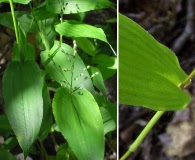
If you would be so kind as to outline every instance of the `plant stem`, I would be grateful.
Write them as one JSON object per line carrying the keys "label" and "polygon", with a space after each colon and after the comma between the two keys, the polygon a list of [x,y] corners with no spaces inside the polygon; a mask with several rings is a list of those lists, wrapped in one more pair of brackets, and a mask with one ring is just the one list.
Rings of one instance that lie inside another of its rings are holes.
{"label": "plant stem", "polygon": [[19,42],[18,29],[17,27],[15,15],[13,3],[13,0],[10,0],[10,6],[13,20],[15,33],[16,37],[16,40],[18,44]]}
{"label": "plant stem", "polygon": [[44,46],[47,52],[48,50],[49,52],[50,48],[49,41],[48,41],[45,31],[45,27],[44,29],[42,21],[40,22],[38,22],[34,14],[33,9],[31,3],[29,3],[30,8],[34,19],[39,31],[39,34],[42,40]]}
{"label": "plant stem", "polygon": [[135,151],[146,136],[151,129],[156,123],[161,116],[162,116],[165,111],[159,111],[157,112],[156,112],[154,116],[152,118],[148,123],[141,133],[139,135],[137,138],[129,148],[127,152],[124,154],[120,160],[125,160],[131,153]]}
{"label": "plant stem", "polygon": [[190,76],[189,74],[185,80],[184,80],[180,86],[181,89],[185,89],[183,88],[187,87],[185,86],[189,84],[191,80],[195,75],[195,68],[190,74]]}
{"label": "plant stem", "polygon": [[48,155],[42,142],[39,140],[40,145],[41,147],[41,151],[42,149],[45,159],[48,160],[49,159]]}
{"label": "plant stem", "polygon": [[[158,111],[152,118],[143,130],[139,135],[137,138],[129,148],[127,152],[122,156],[120,160],[125,160],[132,152],[136,151],[136,150],[140,144],[146,136],[148,133],[156,123],[163,114],[166,111]],[[193,77],[195,77],[195,69],[194,69],[181,84],[179,87],[179,88],[183,90],[190,82]]]}
{"label": "plant stem", "polygon": [[57,151],[59,147],[59,146],[56,141],[55,138],[54,134],[52,133],[54,132],[50,132],[52,140],[54,144],[55,150]]}

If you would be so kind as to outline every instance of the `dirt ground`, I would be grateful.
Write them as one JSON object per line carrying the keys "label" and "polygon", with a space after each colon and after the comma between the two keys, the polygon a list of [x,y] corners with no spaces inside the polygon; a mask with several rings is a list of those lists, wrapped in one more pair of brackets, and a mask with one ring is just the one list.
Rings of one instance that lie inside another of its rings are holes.
{"label": "dirt ground", "polygon": [[[151,1],[143,0],[119,0],[119,11],[123,14],[134,20],[144,28],[160,42],[172,49],[176,54],[184,71],[188,74],[194,69],[195,65],[195,1],[193,0],[150,0]],[[166,112],[163,116],[150,132],[136,152],[131,155],[127,160],[195,160],[195,79],[193,79],[191,84],[187,89],[192,98],[190,105],[186,109],[175,112]],[[156,112],[140,107],[128,106],[120,105],[119,110],[119,156],[121,157],[128,148],[128,147],[135,139],[153,115]]]}

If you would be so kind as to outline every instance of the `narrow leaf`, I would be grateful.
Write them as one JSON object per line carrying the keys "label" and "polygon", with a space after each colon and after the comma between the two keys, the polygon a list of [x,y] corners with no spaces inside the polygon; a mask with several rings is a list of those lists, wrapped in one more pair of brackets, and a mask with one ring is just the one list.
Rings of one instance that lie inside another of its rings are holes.
{"label": "narrow leaf", "polygon": [[102,93],[104,97],[108,96],[106,94],[106,89],[104,83],[103,78],[100,71],[99,72],[98,68],[94,67],[91,67],[91,71],[90,69],[92,75],[94,76],[92,79],[94,86],[98,88]]}
{"label": "narrow leaf", "polygon": [[71,94],[66,88],[59,88],[54,97],[53,104],[52,103],[54,115],[57,124],[61,132],[68,142],[72,150],[79,160],[98,160],[103,159],[104,155],[104,137],[103,124],[99,108],[95,100],[91,94],[86,90],[82,89],[75,92]]}
{"label": "narrow leaf", "polygon": [[187,76],[180,66],[176,56],[172,51],[158,42],[142,28],[134,22],[126,17],[120,14],[119,17],[119,52],[120,56],[119,61],[119,99],[120,103],[138,106],[142,106],[147,107],[154,110],[177,110],[185,108],[188,103],[189,103],[190,99],[189,95],[181,90],[179,86],[182,82]]}
{"label": "narrow leaf", "polygon": [[3,97],[5,102],[6,108],[6,113],[9,121],[14,132],[21,147],[26,155],[28,152],[32,144],[36,138],[39,132],[42,120],[43,114],[42,86],[41,75],[40,70],[37,64],[33,61],[27,61],[23,64],[16,61],[12,61],[7,67],[5,72],[3,76]]}

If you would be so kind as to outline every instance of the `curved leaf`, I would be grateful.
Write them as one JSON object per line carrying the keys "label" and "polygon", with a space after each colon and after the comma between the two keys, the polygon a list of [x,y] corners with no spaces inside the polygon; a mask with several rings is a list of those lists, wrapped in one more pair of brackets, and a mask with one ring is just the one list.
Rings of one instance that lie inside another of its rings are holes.
{"label": "curved leaf", "polygon": [[31,146],[38,134],[40,129],[43,115],[43,108],[42,91],[43,85],[42,83],[40,70],[37,64],[33,61],[27,61],[22,64],[16,61],[12,61],[7,67],[5,72],[3,76],[3,97],[5,102],[6,108],[6,113],[9,121],[14,132],[21,147],[26,155],[28,152]]}
{"label": "curved leaf", "polygon": [[134,22],[123,15],[119,15],[119,52],[120,56],[119,61],[119,102],[123,104],[127,104],[131,105],[147,107],[154,110],[174,110],[183,109],[189,103],[190,99],[189,95],[181,90],[179,86],[187,76],[180,66],[176,56],[172,51],[158,42],[142,28]]}
{"label": "curved leaf", "polygon": [[100,71],[97,69],[99,68],[93,67],[92,66],[90,70],[92,75],[94,75],[94,77],[92,79],[94,86],[98,88],[102,93],[105,98],[106,98],[107,94],[106,93],[106,89],[104,83],[103,78]]}
{"label": "curved leaf", "polygon": [[115,74],[117,70],[117,58],[114,56],[110,56],[103,54],[97,54],[94,58],[94,64],[98,65],[96,66],[100,71],[102,75],[104,80],[107,79]]}
{"label": "curved leaf", "polygon": [[60,0],[62,1],[56,0],[47,0],[47,9],[52,12],[55,13],[59,14],[63,12],[63,14],[73,14],[83,12],[94,10],[105,8],[107,8],[114,5],[113,4],[113,3],[107,0]]}
{"label": "curved leaf", "polygon": [[63,135],[66,139],[75,155],[81,160],[98,160],[103,159],[104,155],[104,137],[103,124],[99,108],[95,100],[91,94],[86,90],[82,89],[75,92],[71,94],[66,88],[61,88],[57,90],[57,91],[54,97],[53,103],[52,105],[55,119],[58,126]]}
{"label": "curved leaf", "polygon": [[82,23],[78,21],[72,20],[67,20],[62,23],[55,26],[56,32],[67,37],[85,37],[98,39],[107,43],[108,43],[104,31],[100,28],[95,27],[87,24]]}

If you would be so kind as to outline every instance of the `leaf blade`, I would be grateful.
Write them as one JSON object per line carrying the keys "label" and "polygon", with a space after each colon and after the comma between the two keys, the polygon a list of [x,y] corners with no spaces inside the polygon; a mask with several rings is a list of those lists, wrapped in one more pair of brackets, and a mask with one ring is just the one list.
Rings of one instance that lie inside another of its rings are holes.
{"label": "leaf blade", "polygon": [[70,94],[68,90],[60,87],[56,93],[54,99],[52,106],[53,106],[53,110],[55,119],[58,126],[64,137],[65,137],[74,153],[79,159],[84,160],[92,159],[96,160],[103,159],[104,145],[104,139],[103,124],[98,106],[91,94],[86,90],[80,90],[72,94]]}
{"label": "leaf blade", "polygon": [[39,131],[41,124],[43,114],[43,110],[42,89],[42,83],[40,70],[37,64],[33,61],[27,61],[23,64],[19,63],[21,62],[12,61],[8,66],[4,74],[3,79],[3,96],[6,106],[6,112],[9,121],[20,145],[23,150],[25,154],[27,154]]}
{"label": "leaf blade", "polygon": [[189,95],[181,90],[179,86],[182,82],[187,76],[180,66],[176,56],[166,47],[159,43],[151,36],[144,30],[138,25],[124,16],[120,14],[119,17],[119,51],[120,55],[119,62],[119,99],[120,103],[147,107],[154,110],[174,110],[183,109],[189,103],[190,99]]}

